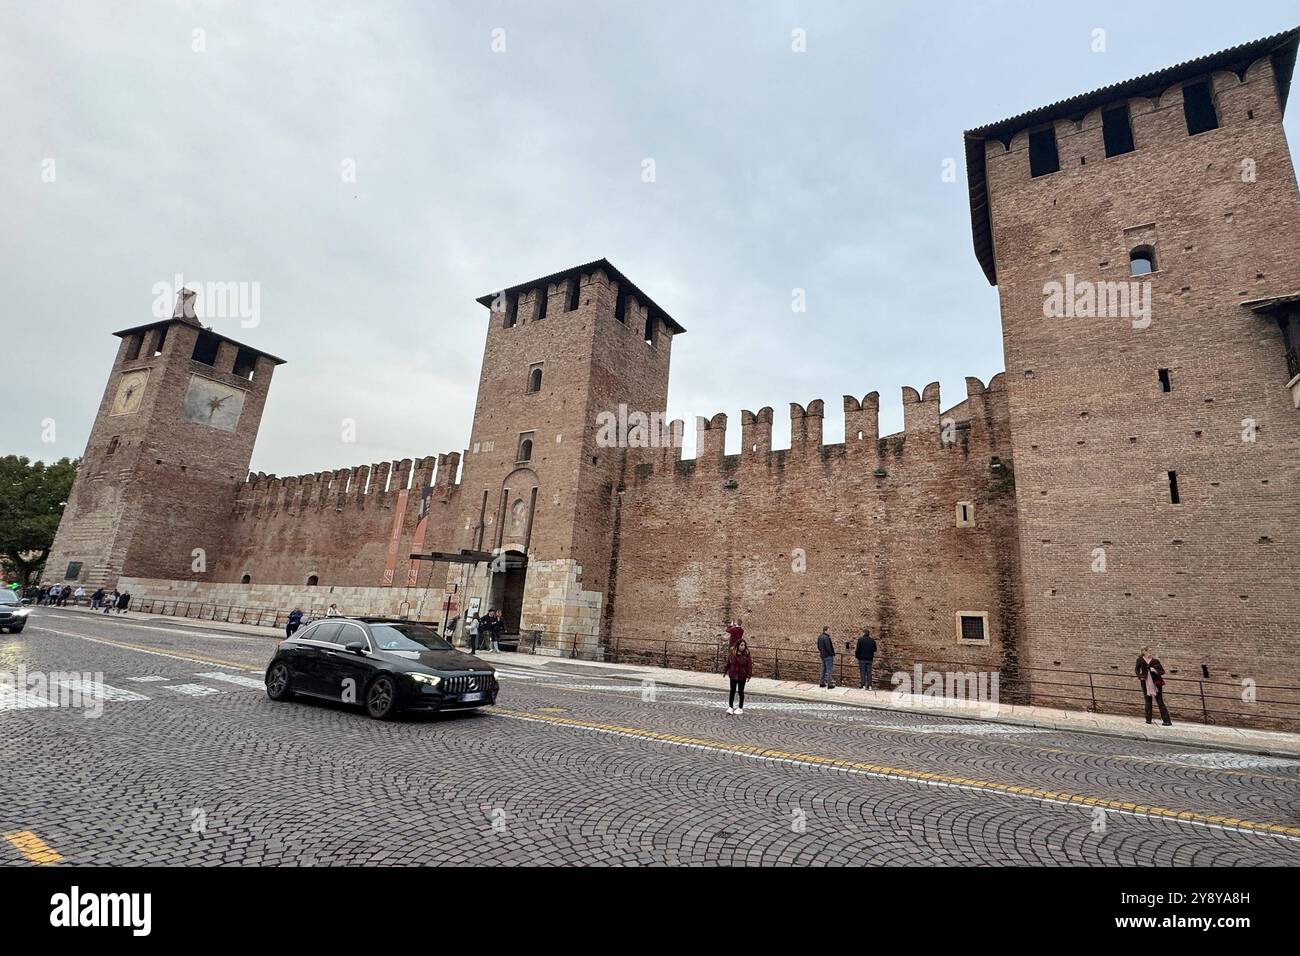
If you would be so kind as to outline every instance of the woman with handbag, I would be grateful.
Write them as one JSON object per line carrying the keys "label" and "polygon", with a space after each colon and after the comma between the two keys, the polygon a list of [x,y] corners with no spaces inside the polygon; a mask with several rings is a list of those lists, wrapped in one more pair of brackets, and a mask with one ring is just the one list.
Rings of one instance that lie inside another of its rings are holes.
{"label": "woman with handbag", "polygon": [[1171,726],[1172,722],[1163,698],[1162,692],[1164,684],[1164,669],[1160,661],[1153,656],[1150,646],[1144,647],[1136,662],[1135,671],[1143,689],[1145,704],[1145,719],[1149,725],[1152,721],[1152,701],[1157,702],[1163,726]]}
{"label": "woman with handbag", "polygon": [[[743,715],[745,682],[752,676],[753,662],[746,642],[742,638],[729,648],[725,670],[730,680],[730,690],[727,714]],[[739,693],[738,707],[736,698]]]}

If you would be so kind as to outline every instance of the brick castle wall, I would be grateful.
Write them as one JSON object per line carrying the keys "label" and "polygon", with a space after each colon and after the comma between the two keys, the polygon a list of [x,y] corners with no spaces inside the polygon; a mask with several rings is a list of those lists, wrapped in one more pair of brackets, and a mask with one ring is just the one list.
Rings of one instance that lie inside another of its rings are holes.
{"label": "brick castle wall", "polygon": [[[1078,122],[1056,121],[1061,171],[1031,179],[1025,132],[985,144],[1017,476],[1021,557],[1026,607],[1027,663],[1049,666],[1060,659],[1080,668],[1132,673],[1132,662],[1145,643],[1185,676],[1197,677],[1203,663],[1213,677],[1294,683],[1300,549],[1300,415],[1290,400],[1280,331],[1275,323],[1242,307],[1242,301],[1300,291],[1300,223],[1295,176],[1283,130],[1276,84],[1269,59],[1260,59],[1241,77],[1226,71],[1212,76],[1221,128],[1189,137],[1178,85],[1154,99],[1131,99],[1134,152],[1105,158],[1099,110]],[[1080,280],[1129,282],[1129,252],[1139,242],[1154,245],[1157,271],[1136,281],[1152,290],[1151,323],[1139,328],[1128,318],[1044,318],[1044,284],[1074,275]],[[1170,503],[1169,472],[1175,470],[1182,504]],[[1157,374],[1168,368],[1172,390],[1163,393]],[[1255,441],[1242,440],[1250,421],[1259,426]]]}

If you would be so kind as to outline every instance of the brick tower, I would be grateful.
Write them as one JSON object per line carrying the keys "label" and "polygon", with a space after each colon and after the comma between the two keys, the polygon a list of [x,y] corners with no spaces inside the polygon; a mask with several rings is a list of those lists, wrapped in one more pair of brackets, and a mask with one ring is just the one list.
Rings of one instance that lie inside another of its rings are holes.
{"label": "brick tower", "polygon": [[115,333],[121,341],[43,577],[47,583],[78,581],[88,586],[115,585],[120,577],[203,579],[205,564],[216,560],[239,487],[246,476],[273,370],[282,361],[203,327],[193,316],[193,292],[181,290],[173,317]]}
{"label": "brick tower", "polygon": [[619,492],[628,468],[650,452],[602,437],[600,424],[623,412],[662,415],[666,405],[672,337],[685,330],[604,258],[479,298],[490,315],[472,434],[461,474],[460,548],[497,555],[491,563],[450,569],[448,581],[483,599],[482,612],[493,606],[504,612],[506,629],[542,630],[545,643],[564,641],[596,642],[609,607]]}
{"label": "brick tower", "polygon": [[1300,32],[1296,29],[1036,110],[965,134],[974,235],[979,262],[1000,292],[1024,582],[1028,665],[1132,673],[1133,660],[1145,643],[1187,677],[1266,680],[1292,674],[1300,641],[1300,424],[1295,347],[1300,340],[1300,197],[1282,123]]}

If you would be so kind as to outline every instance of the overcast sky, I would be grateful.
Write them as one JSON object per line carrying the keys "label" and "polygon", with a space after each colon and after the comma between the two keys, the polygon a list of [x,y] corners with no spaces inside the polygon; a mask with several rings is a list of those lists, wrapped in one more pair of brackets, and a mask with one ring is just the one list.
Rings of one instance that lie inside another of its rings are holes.
{"label": "overcast sky", "polygon": [[[787,402],[827,401],[826,441],[841,439],[841,394],[880,390],[882,433],[901,427],[900,387],[940,380],[945,408],[965,397],[964,376],[988,379],[1003,368],[997,299],[972,254],[961,131],[1298,24],[1300,9],[1289,2],[895,3],[493,2],[0,2],[0,306],[4,330],[0,451],[45,459],[81,455],[116,348],[111,332],[151,321],[156,283],[186,280],[258,283],[260,324],[214,321],[215,328],[289,361],[276,371],[252,467],[284,475],[462,449],[469,436],[487,317],[476,296],[605,255],[690,330],[674,343],[669,412],[676,417],[729,413],[729,451],[739,447],[739,409],[774,406],[776,446],[788,445]],[[806,289],[807,312],[791,311],[792,289]],[[342,442],[342,420],[356,420],[356,442]],[[806,52],[792,51],[792,30],[806,31]],[[956,161],[956,182],[942,180],[944,159]],[[1105,52],[1092,52],[1095,29],[1105,29]],[[45,419],[55,421],[55,442],[42,441]],[[644,160],[654,160],[655,182],[643,182]]]}

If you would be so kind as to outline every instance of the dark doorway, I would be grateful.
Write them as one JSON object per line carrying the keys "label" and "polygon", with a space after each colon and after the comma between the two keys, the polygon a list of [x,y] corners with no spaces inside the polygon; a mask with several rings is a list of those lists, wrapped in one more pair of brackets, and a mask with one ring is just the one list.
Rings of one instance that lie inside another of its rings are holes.
{"label": "dark doorway", "polygon": [[[507,551],[497,563],[497,570],[493,573],[490,606],[498,608],[501,613],[503,634],[518,634],[523,604],[528,559],[525,554],[515,551]],[[500,570],[503,563],[505,570]]]}

